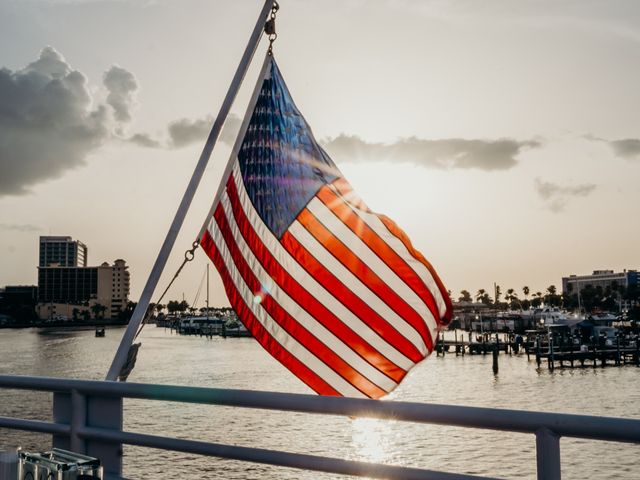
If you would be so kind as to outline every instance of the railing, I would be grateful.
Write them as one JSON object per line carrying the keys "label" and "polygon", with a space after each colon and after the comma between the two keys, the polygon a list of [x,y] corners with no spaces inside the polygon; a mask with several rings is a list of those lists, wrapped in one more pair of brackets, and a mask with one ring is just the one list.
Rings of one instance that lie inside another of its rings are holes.
{"label": "railing", "polygon": [[53,392],[53,422],[0,417],[0,427],[53,434],[53,445],[100,458],[107,478],[120,478],[122,470],[122,444],[134,445],[288,467],[340,474],[395,479],[432,479],[455,480],[488,478],[483,477],[363,462],[281,451],[228,445],[123,431],[123,398],[132,398],[335,415],[366,417],[534,434],[536,440],[537,478],[546,480],[561,479],[559,438],[568,437],[634,443],[640,443],[640,420],[616,418],[403,402],[354,399],[295,394],[221,389],[19,376],[0,376],[0,387]]}

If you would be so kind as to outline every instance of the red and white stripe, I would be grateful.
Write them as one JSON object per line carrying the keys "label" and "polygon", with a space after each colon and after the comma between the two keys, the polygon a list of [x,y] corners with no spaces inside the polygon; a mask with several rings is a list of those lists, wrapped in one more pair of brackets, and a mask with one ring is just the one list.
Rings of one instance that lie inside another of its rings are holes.
{"label": "red and white stripe", "polygon": [[370,212],[342,179],[322,188],[310,202],[280,239],[276,238],[257,213],[244,187],[240,170],[236,162],[201,241],[203,248],[218,268],[230,301],[242,321],[263,347],[311,388],[320,394],[378,398],[393,390],[412,367],[431,352],[436,332],[451,319],[451,302],[434,269],[412,246],[402,231],[388,219]]}

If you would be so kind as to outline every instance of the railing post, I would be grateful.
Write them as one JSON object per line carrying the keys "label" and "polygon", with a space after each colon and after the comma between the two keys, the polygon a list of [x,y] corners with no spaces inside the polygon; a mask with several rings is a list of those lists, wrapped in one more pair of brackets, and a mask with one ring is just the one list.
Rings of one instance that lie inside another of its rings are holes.
{"label": "railing post", "polygon": [[77,453],[86,454],[86,445],[84,440],[79,435],[79,433],[86,424],[87,416],[87,404],[86,397],[74,388],[71,392],[71,403],[70,438],[69,440],[70,450]]}
{"label": "railing post", "polygon": [[561,466],[559,436],[554,432],[546,428],[542,428],[536,431],[536,445],[537,467],[537,480],[561,480]]}
{"label": "railing post", "polygon": [[[119,397],[110,397],[93,395],[88,398],[87,407],[87,426],[107,429],[115,431],[122,431],[123,427],[123,399]],[[100,459],[103,466],[106,478],[122,476],[122,465],[123,447],[121,443],[115,442],[106,442],[98,440],[88,440],[86,443],[86,454],[93,457]]]}
{"label": "railing post", "polygon": [[86,395],[79,390],[73,389],[69,393],[63,392],[54,392],[53,405],[53,419],[55,423],[67,424],[71,427],[69,435],[53,435],[53,447],[61,448],[67,450],[88,455],[100,459],[103,466],[106,478],[114,477],[118,478],[122,473],[122,444],[115,442],[105,442],[97,440],[87,440],[83,434],[85,427],[97,427],[117,431],[122,431],[123,423],[123,402],[122,398],[115,396]]}
{"label": "railing post", "polygon": [[[55,423],[71,425],[72,410],[71,401],[71,395],[66,392],[53,392],[53,420]],[[70,450],[70,438],[66,435],[53,435],[52,442],[52,446],[55,448],[59,448],[67,450]]]}

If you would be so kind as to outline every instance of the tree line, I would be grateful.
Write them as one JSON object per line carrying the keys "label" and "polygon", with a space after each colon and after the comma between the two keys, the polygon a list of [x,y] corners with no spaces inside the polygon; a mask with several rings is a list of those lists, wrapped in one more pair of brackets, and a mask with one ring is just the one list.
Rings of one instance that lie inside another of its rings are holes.
{"label": "tree line", "polygon": [[579,292],[574,291],[573,285],[569,282],[567,291],[559,294],[555,285],[550,285],[544,292],[538,291],[532,293],[528,286],[523,286],[519,291],[513,288],[509,288],[503,293],[499,285],[495,287],[493,298],[486,289],[479,289],[474,296],[467,290],[461,290],[457,301],[464,302],[471,302],[475,301],[489,306],[527,310],[531,308],[537,308],[543,305],[570,309],[583,308],[588,312],[599,310],[612,311],[618,310],[622,304],[632,304],[636,310],[640,299],[640,291],[636,286],[626,287],[614,281],[609,285],[605,287],[588,284],[581,288]]}
{"label": "tree line", "polygon": [[[202,314],[206,313],[207,309],[206,307],[197,308],[193,307],[185,300],[179,301],[175,299],[164,304],[149,303],[148,313],[157,315],[164,314],[165,309],[169,315],[183,314],[187,313],[192,314],[200,313]],[[209,307],[209,312],[216,313],[218,312],[223,313],[233,310],[229,307]]]}

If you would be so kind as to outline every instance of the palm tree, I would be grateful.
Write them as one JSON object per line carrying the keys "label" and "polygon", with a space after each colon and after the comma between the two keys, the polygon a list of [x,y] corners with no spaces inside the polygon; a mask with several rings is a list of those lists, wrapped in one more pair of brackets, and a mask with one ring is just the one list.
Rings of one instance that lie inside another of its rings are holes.
{"label": "palm tree", "polygon": [[515,298],[514,294],[515,290],[513,288],[509,288],[506,293],[505,298],[506,301],[510,304],[512,303],[514,298]]}
{"label": "palm tree", "polygon": [[486,293],[485,289],[479,289],[476,295],[476,301],[479,302],[483,299]]}
{"label": "palm tree", "polygon": [[542,292],[539,292],[539,291],[534,294],[533,293],[533,298],[531,302],[531,306],[534,308],[535,308],[541,305],[542,301]]}
{"label": "palm tree", "polygon": [[95,304],[90,307],[90,308],[94,315],[94,318],[97,319],[101,310],[102,305],[98,303]]}
{"label": "palm tree", "polygon": [[182,313],[184,313],[189,307],[189,303],[184,300],[179,303],[179,307],[178,310]]}
{"label": "palm tree", "polygon": [[522,290],[526,300],[527,298],[528,300],[528,296],[530,292],[530,288],[528,286],[524,286],[523,288],[522,286]]}
{"label": "palm tree", "polygon": [[179,311],[180,307],[180,302],[173,300],[168,302],[167,307],[170,315],[171,314],[172,314]]}
{"label": "palm tree", "polygon": [[523,306],[518,296],[518,293],[514,290],[516,289],[509,289],[508,292],[509,292],[510,302],[510,308],[512,308],[513,309],[515,304],[517,304],[521,310],[522,308],[523,310]]}
{"label": "palm tree", "polygon": [[559,303],[559,299],[555,285],[550,285],[547,289],[547,295],[545,295],[545,303],[547,303],[552,306],[557,306]]}
{"label": "palm tree", "polygon": [[458,297],[458,301],[463,302],[472,302],[473,300],[469,291],[465,290],[461,290],[461,294],[459,298]]}

